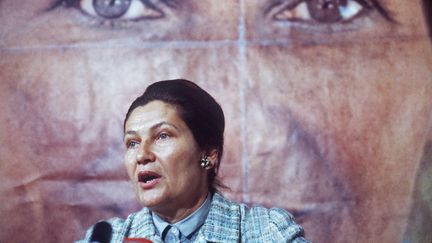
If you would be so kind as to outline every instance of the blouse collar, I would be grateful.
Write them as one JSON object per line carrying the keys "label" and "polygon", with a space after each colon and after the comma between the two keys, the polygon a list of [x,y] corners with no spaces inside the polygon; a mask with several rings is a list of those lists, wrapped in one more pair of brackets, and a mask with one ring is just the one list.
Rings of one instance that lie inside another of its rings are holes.
{"label": "blouse collar", "polygon": [[[198,209],[194,211],[191,215],[174,224],[173,225],[180,230],[181,234],[187,237],[191,236],[195,232],[203,225],[206,219],[211,207],[211,196],[212,195],[208,194],[205,200]],[[156,214],[151,212],[154,224],[163,241],[165,237],[165,233],[166,228],[172,225],[165,221]]]}

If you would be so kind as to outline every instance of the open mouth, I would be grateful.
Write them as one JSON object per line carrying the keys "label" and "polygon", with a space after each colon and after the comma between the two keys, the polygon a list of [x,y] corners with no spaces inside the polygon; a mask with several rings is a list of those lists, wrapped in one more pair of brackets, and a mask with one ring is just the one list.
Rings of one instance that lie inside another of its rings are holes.
{"label": "open mouth", "polygon": [[139,172],[138,177],[138,181],[142,183],[149,183],[154,181],[160,178],[161,176],[159,174],[149,171],[142,171],[144,172]]}

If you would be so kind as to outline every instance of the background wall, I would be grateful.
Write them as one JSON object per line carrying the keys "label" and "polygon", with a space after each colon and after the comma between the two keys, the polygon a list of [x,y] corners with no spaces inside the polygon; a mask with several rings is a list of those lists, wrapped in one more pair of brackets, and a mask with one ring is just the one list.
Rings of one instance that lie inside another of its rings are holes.
{"label": "background wall", "polygon": [[83,237],[85,229],[98,220],[116,216],[123,217],[139,208],[122,163],[124,150],[122,124],[128,106],[151,82],[181,77],[196,81],[222,104],[227,120],[225,152],[220,175],[231,190],[224,195],[241,202],[281,207],[291,211],[305,230],[308,239],[320,242],[432,242],[432,182],[430,177],[432,157],[432,47],[420,1],[393,0],[303,1],[244,0],[218,1],[134,0],[121,17],[109,19],[101,15],[103,8],[95,9],[91,0],[72,1],[38,0],[0,0],[0,238],[1,242],[67,242]]}

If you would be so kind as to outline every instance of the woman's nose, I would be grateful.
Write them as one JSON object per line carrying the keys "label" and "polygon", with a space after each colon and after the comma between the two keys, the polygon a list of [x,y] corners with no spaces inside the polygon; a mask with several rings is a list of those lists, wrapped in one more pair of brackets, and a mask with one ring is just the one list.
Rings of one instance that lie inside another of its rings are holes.
{"label": "woman's nose", "polygon": [[138,151],[136,159],[138,164],[143,164],[147,163],[152,162],[155,160],[155,156],[153,152],[152,153],[151,145],[150,145],[146,142],[142,142],[140,145],[139,151]]}

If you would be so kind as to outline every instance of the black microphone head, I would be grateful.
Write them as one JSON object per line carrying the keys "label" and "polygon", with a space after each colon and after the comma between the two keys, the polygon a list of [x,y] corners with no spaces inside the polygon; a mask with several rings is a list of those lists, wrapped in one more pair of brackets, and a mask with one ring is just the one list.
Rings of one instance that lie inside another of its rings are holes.
{"label": "black microphone head", "polygon": [[105,243],[109,243],[111,239],[112,232],[112,228],[110,224],[108,222],[104,221],[99,221],[101,222],[96,223],[93,229],[92,234],[90,240],[90,242]]}

